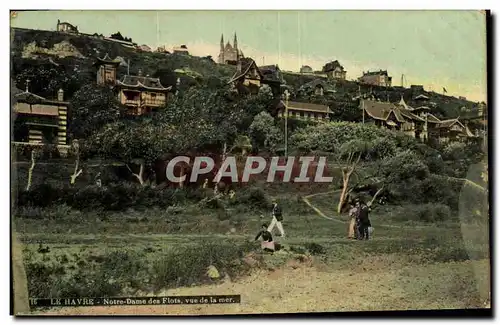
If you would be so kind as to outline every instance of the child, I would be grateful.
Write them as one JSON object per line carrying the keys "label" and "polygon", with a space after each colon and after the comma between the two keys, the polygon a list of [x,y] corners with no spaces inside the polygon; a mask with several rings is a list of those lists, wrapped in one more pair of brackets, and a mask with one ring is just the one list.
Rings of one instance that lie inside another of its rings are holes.
{"label": "child", "polygon": [[265,222],[263,225],[262,223],[262,228],[255,238],[255,240],[258,240],[260,236],[262,239],[261,246],[264,251],[270,252],[274,252],[275,250],[275,246],[271,233],[267,230],[268,226]]}

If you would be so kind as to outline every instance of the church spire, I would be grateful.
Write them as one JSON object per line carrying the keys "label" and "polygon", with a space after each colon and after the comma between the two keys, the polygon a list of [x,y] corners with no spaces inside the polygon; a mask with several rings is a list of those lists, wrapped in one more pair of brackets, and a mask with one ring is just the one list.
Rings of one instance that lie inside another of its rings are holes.
{"label": "church spire", "polygon": [[234,49],[236,50],[238,49],[238,45],[236,32],[235,31],[234,38]]}
{"label": "church spire", "polygon": [[223,51],[224,49],[224,43],[223,34],[221,34],[220,46],[220,50]]}

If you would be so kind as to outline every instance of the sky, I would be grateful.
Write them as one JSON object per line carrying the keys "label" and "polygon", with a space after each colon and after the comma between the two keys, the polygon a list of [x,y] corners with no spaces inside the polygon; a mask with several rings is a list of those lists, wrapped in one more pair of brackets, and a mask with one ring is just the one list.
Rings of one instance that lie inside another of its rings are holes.
{"label": "sky", "polygon": [[16,18],[11,19],[11,27],[47,30],[55,30],[58,18],[77,26],[80,32],[92,34],[96,32],[107,36],[118,31],[138,44],[145,44],[155,48],[160,45],[171,49],[184,43],[193,55],[218,57],[221,34],[224,34],[224,41],[232,41],[237,32],[238,44],[246,56],[252,57],[258,64],[278,64],[282,70],[298,71],[302,65],[308,65],[319,71],[327,61],[338,60],[347,71],[347,79],[356,80],[364,71],[387,70],[395,86],[399,86],[403,75],[406,88],[413,84],[424,85],[425,89],[441,93],[445,87],[448,95],[463,96],[472,101],[486,101],[486,25],[484,13],[477,11],[317,11],[100,11],[21,11]]}

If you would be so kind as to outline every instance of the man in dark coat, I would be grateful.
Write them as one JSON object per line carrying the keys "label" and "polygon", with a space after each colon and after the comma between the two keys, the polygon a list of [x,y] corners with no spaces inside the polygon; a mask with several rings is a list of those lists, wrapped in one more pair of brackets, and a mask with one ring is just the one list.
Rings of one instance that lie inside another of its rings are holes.
{"label": "man in dark coat", "polygon": [[371,227],[371,223],[369,217],[370,208],[362,201],[358,201],[358,223],[359,235],[358,239],[364,240],[362,239],[368,240],[369,238],[369,229],[367,228]]}

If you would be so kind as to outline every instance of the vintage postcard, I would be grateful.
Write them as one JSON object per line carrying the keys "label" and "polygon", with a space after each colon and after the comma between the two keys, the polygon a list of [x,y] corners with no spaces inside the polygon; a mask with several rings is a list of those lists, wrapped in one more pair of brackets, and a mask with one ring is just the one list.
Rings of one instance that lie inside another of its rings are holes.
{"label": "vintage postcard", "polygon": [[472,310],[491,314],[490,228],[488,160],[487,42],[489,11],[73,11],[11,11],[11,190],[13,315],[211,315],[429,310]]}

